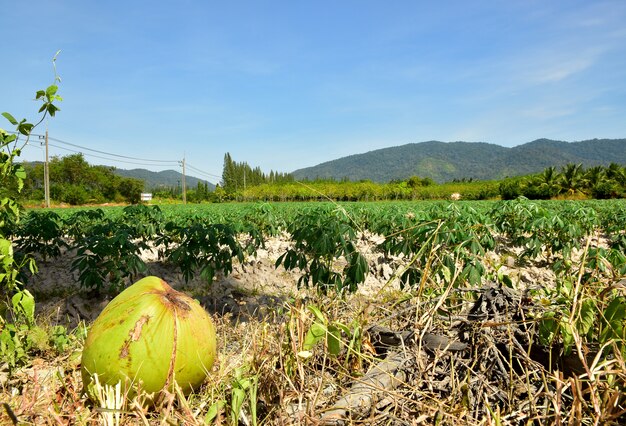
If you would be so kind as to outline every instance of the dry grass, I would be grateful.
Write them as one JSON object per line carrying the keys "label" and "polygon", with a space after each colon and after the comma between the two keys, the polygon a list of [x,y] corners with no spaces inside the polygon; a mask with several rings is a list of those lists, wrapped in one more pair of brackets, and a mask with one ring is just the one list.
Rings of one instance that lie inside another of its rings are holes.
{"label": "dry grass", "polygon": [[[355,335],[341,334],[342,351],[338,356],[331,356],[323,341],[304,352],[303,345],[315,316],[302,302],[285,305],[272,322],[251,318],[235,321],[228,315],[216,317],[220,345],[218,359],[205,385],[197,393],[185,396],[178,392],[167,394],[155,408],[143,408],[141,395],[131,400],[121,395],[121,403],[111,405],[113,398],[103,396],[99,403],[89,402],[83,394],[78,360],[75,355],[38,358],[4,384],[0,395],[5,406],[0,416],[1,424],[73,424],[242,424],[249,425],[324,424],[321,420],[342,395],[348,395],[384,357],[366,332],[369,325],[382,324],[395,330],[428,330],[451,336],[458,323],[438,316],[445,294],[437,299],[416,303],[416,298],[407,299],[399,305],[386,295],[379,300],[350,299],[346,300],[314,295],[306,301],[313,306],[323,306],[327,322],[345,325]],[[325,418],[325,424],[517,424],[523,423],[558,424],[617,424],[624,417],[622,389],[626,380],[624,360],[618,357],[603,361],[595,359],[589,364],[581,357],[585,374],[565,376],[563,372],[545,367],[531,357],[528,348],[506,343],[516,340],[517,323],[491,319],[477,321],[465,332],[470,343],[470,351],[424,350],[421,338],[390,349],[407,362],[393,388],[372,388],[372,406],[362,411],[359,419],[347,419],[334,423]],[[360,338],[359,345],[350,347],[350,337]]]}
{"label": "dry grass", "polygon": [[[144,393],[132,398],[102,387],[97,403],[83,395],[79,358],[84,333],[78,332],[70,350],[60,354],[49,348],[12,376],[0,382],[0,424],[67,425],[85,424],[132,425],[213,424],[217,425],[366,424],[379,425],[586,424],[622,424],[626,418],[626,366],[618,347],[587,348],[584,337],[575,332],[573,355],[564,355],[557,344],[551,352],[538,346],[536,318],[542,307],[522,292],[510,291],[485,283],[484,289],[462,289],[454,276],[448,284],[428,278],[419,291],[382,290],[375,294],[340,297],[305,291],[266,312],[265,317],[214,315],[219,345],[217,360],[203,387],[191,395],[165,393],[154,407],[146,408]],[[575,283],[570,321],[576,321],[581,301],[612,285],[608,279],[597,284],[597,290],[583,286],[581,273]],[[334,333],[336,342],[323,335],[315,345],[309,345],[313,322]],[[383,337],[372,326],[390,331],[393,342],[382,344]],[[432,335],[448,339],[448,344],[432,347]],[[466,348],[452,350],[453,343],[462,343]],[[338,341],[338,352],[331,346]]]}

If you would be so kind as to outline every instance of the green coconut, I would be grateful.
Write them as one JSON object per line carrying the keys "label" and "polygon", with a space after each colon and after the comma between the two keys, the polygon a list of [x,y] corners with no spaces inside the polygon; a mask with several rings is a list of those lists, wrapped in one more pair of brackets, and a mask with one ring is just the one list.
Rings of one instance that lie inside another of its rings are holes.
{"label": "green coconut", "polygon": [[175,381],[186,395],[201,385],[210,371],[216,355],[216,337],[214,325],[209,315],[196,300],[173,289],[162,279],[151,276],[140,280],[123,291],[108,304],[93,324],[88,334],[83,350],[81,371],[85,390],[89,387],[96,373],[101,384],[115,385],[121,381],[125,388],[132,392],[139,383],[142,390],[151,393],[173,388]]}

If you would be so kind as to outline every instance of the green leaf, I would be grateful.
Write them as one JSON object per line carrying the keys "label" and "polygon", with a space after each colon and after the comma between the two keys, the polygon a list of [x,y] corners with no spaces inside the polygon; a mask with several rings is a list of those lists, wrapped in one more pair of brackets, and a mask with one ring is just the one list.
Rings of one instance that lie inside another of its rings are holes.
{"label": "green leaf", "polygon": [[501,278],[501,281],[505,286],[509,288],[513,288],[513,283],[509,275],[507,274],[502,274],[500,280]]}
{"label": "green leaf", "polygon": [[209,408],[204,418],[205,425],[206,424],[211,424],[212,422],[222,410],[225,405],[225,401],[219,401],[214,403],[209,407]]}
{"label": "green leaf", "polygon": [[548,312],[540,322],[539,325],[539,339],[541,344],[545,346],[551,346],[554,340],[559,325],[558,321],[554,317],[554,312]]}
{"label": "green leaf", "polygon": [[572,327],[567,318],[562,318],[560,322],[560,327],[561,335],[563,343],[563,351],[565,355],[569,355],[572,351],[574,343],[574,339]]}
{"label": "green leaf", "polygon": [[341,335],[341,331],[337,326],[333,325],[329,325],[328,332],[326,340],[328,351],[331,355],[336,356],[340,354],[341,350],[341,341],[340,339]]}
{"label": "green leaf", "polygon": [[240,378],[236,380],[236,386],[243,390],[247,390],[251,385],[252,384],[252,380],[250,378],[246,377],[242,378]]}
{"label": "green leaf", "polygon": [[26,174],[25,170],[22,165],[19,165],[14,168],[14,175],[20,179],[24,179],[26,178]]}
{"label": "green leaf", "polygon": [[58,86],[53,84],[54,85],[50,85],[46,90],[46,96],[49,97],[55,95],[58,90]]}
{"label": "green leaf", "polygon": [[321,323],[326,323],[327,321],[326,317],[324,315],[318,307],[311,305],[307,307],[315,316]]}
{"label": "green leaf", "polygon": [[59,107],[58,109],[54,104],[49,103],[51,104],[48,104],[47,109],[48,113],[53,117],[55,116],[56,111],[59,111]]}
{"label": "green leaf", "polygon": [[18,128],[18,132],[26,136],[30,135],[31,132],[34,125],[30,123],[23,122],[19,124]]}
{"label": "green leaf", "polygon": [[474,265],[472,264],[471,264],[467,266],[463,272],[467,274],[467,278],[471,285],[479,285],[481,282],[481,278],[482,278],[480,269]]}
{"label": "green leaf", "polygon": [[310,350],[314,346],[326,337],[327,330],[325,326],[319,323],[313,323],[307,333],[304,340],[302,347],[303,350],[306,351]]}
{"label": "green leaf", "polygon": [[578,323],[578,328],[579,332],[583,335],[588,335],[593,329],[596,317],[596,310],[595,301],[592,299],[587,299],[582,302],[581,306],[580,317]]}
{"label": "green leaf", "polygon": [[2,133],[5,131],[2,129],[0,129],[0,136],[2,136],[2,143],[4,144],[8,144],[16,140],[17,139],[17,135],[13,134],[9,135],[6,133]]}
{"label": "green leaf", "polygon": [[13,125],[18,125],[18,121],[9,113],[7,112],[3,112],[2,115],[3,116]]}
{"label": "green leaf", "polygon": [[234,425],[238,424],[238,422],[242,406],[245,400],[245,395],[246,397],[245,391],[239,388],[233,388],[231,394],[231,414]]}
{"label": "green leaf", "polygon": [[232,405],[233,411],[234,411],[236,407],[237,414],[238,413],[245,399],[245,391],[240,388],[236,387],[232,389]]}
{"label": "green leaf", "polygon": [[604,311],[603,316],[603,329],[599,338],[601,345],[607,342],[611,339],[624,339],[624,320],[626,317],[626,299],[622,297],[617,297],[612,300]]}
{"label": "green leaf", "polygon": [[31,293],[27,290],[23,290],[16,293],[12,298],[12,303],[15,311],[19,312],[23,314],[29,324],[34,324],[35,302],[34,298]]}

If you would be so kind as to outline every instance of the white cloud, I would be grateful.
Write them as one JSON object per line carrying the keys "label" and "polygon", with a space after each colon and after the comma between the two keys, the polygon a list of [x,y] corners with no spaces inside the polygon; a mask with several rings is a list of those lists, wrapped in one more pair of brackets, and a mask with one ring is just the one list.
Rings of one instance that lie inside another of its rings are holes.
{"label": "white cloud", "polygon": [[531,118],[531,119],[546,120],[573,115],[578,111],[572,107],[566,107],[543,105],[538,106],[527,109],[521,111],[521,115]]}
{"label": "white cloud", "polygon": [[[539,60],[538,69],[530,77],[531,81],[541,84],[546,83],[552,83],[559,82],[582,72],[592,67],[596,62],[599,56],[596,52],[593,53],[569,58],[564,57],[546,58]],[[570,52],[565,56],[568,56],[574,52]]]}

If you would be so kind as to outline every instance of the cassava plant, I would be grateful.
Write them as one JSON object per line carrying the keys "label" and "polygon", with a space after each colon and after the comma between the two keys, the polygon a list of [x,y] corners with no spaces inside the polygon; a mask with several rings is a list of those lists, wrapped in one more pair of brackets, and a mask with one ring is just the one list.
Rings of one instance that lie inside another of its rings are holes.
{"label": "cassava plant", "polygon": [[52,211],[46,211],[44,212],[32,212],[28,215],[19,228],[16,243],[20,252],[26,255],[36,253],[40,255],[44,262],[52,258],[55,258],[61,255],[62,249],[68,247],[63,235],[62,221],[59,215]]}
{"label": "cassava plant", "polygon": [[81,285],[88,289],[93,289],[97,293],[101,291],[108,282],[110,292],[117,292],[125,288],[125,278],[133,279],[140,273],[146,272],[147,268],[140,256],[142,249],[148,249],[147,244],[141,240],[136,242],[132,240],[134,230],[129,225],[109,220],[92,228],[90,233],[76,241],[75,246],[77,251],[76,258],[72,264],[72,270],[78,272]]}
{"label": "cassava plant", "polygon": [[190,225],[178,225],[169,221],[165,226],[165,232],[156,239],[156,245],[164,247],[160,254],[170,262],[179,267],[186,281],[191,280],[199,269],[201,276],[208,284],[212,283],[217,272],[221,272],[226,276],[232,272],[233,266],[233,257],[243,263],[245,250],[238,241],[236,233],[232,226],[224,224],[207,223],[198,218],[197,222]]}
{"label": "cassava plant", "polygon": [[[307,287],[311,284],[323,292],[333,288],[338,292],[355,292],[359,284],[364,282],[369,269],[366,259],[356,248],[356,233],[345,210],[339,208],[331,211],[313,210],[301,214],[288,228],[295,242],[294,247],[289,249],[277,259],[275,266],[283,265],[286,270],[297,268],[304,272],[298,281],[298,287]],[[336,260],[342,257],[346,260],[342,272],[336,271],[333,266]]]}

